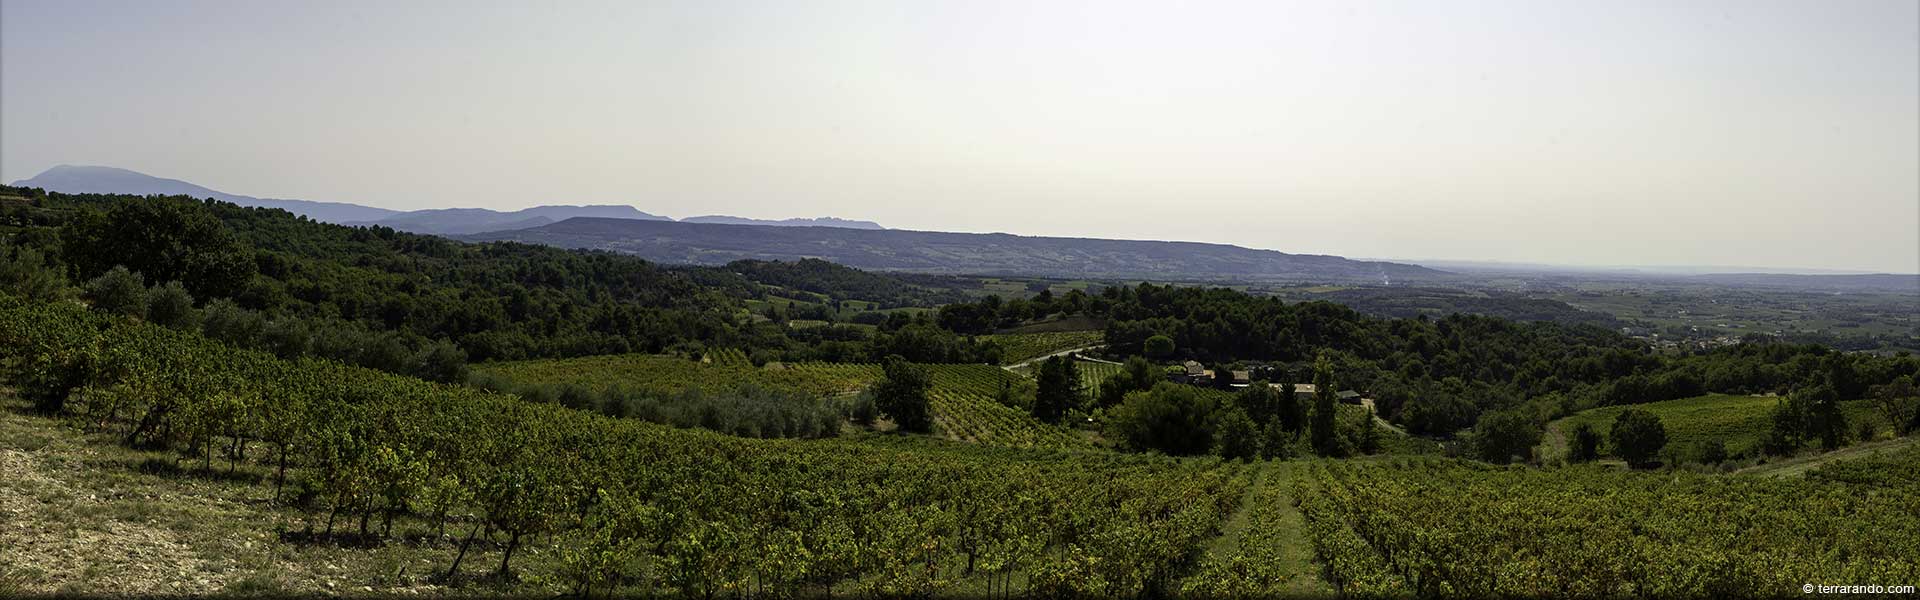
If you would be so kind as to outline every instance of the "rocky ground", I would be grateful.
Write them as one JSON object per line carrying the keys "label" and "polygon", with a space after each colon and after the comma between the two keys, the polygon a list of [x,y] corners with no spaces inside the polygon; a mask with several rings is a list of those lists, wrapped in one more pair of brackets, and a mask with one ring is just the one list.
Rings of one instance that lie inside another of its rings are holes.
{"label": "rocky ground", "polygon": [[[23,594],[183,595],[282,595],[293,593],[360,595],[520,594],[547,592],[536,580],[504,585],[488,575],[500,554],[482,542],[467,557],[452,587],[440,585],[435,576],[445,572],[458,548],[452,537],[432,535],[423,523],[397,522],[393,540],[365,544],[283,541],[282,532],[302,532],[308,525],[309,514],[273,500],[274,491],[265,466],[242,464],[232,472],[218,459],[212,471],[168,453],[127,450],[102,437],[90,436],[62,422],[25,412],[20,402],[4,397],[0,403],[0,596]],[[550,556],[542,548],[530,548],[515,556],[515,565],[539,565]]]}

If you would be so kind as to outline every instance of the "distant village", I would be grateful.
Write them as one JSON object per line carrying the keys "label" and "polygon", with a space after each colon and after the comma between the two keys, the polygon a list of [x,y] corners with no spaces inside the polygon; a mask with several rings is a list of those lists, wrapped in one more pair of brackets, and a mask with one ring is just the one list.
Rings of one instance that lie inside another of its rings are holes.
{"label": "distant village", "polygon": [[[1716,348],[1736,345],[1740,343],[1746,334],[1724,334],[1707,337],[1693,337],[1677,338],[1670,336],[1664,336],[1650,327],[1624,326],[1619,328],[1620,333],[1629,337],[1646,342],[1656,350],[1669,353],[1678,353],[1709,350]],[[1698,332],[1698,328],[1694,326],[1693,331]],[[1783,332],[1775,331],[1776,336]]]}

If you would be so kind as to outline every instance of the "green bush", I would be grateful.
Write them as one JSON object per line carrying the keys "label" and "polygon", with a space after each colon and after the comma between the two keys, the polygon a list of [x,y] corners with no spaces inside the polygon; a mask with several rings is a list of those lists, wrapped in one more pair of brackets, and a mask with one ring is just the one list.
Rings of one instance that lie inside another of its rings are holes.
{"label": "green bush", "polygon": [[174,329],[192,329],[198,326],[199,315],[194,306],[194,299],[180,282],[173,281],[154,286],[148,290],[146,314],[150,322]]}
{"label": "green bush", "polygon": [[148,309],[147,296],[147,289],[140,274],[128,271],[125,267],[117,266],[86,283],[86,296],[92,303],[93,309],[104,312],[144,318]]}
{"label": "green bush", "polygon": [[1636,467],[1648,465],[1666,445],[1667,438],[1664,426],[1658,416],[1645,410],[1629,409],[1617,417],[1608,434],[1613,453]]}
{"label": "green bush", "polygon": [[1215,427],[1215,453],[1225,458],[1232,459],[1255,458],[1261,450],[1260,430],[1248,414],[1236,406],[1220,412]]}
{"label": "green bush", "polygon": [[1194,455],[1208,453],[1214,442],[1212,419],[1215,403],[1192,386],[1163,382],[1149,391],[1128,394],[1122,404],[1110,413],[1110,426],[1117,439],[1128,448],[1140,451],[1157,451],[1172,455]]}

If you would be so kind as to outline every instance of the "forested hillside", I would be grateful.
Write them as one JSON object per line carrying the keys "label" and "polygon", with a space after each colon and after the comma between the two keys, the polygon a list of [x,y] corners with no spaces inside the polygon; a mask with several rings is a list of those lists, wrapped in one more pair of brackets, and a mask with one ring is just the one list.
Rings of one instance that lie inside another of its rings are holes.
{"label": "forested hillside", "polygon": [[944,297],[938,292],[827,264],[756,263],[716,268],[665,268],[637,258],[513,243],[470,244],[376,227],[346,227],[319,223],[281,211],[184,198],[56,194],[7,188],[0,193],[18,198],[4,205],[11,253],[32,252],[36,264],[74,284],[88,284],[121,266],[128,271],[103,280],[146,302],[147,287],[179,282],[156,293],[182,294],[199,310],[166,324],[203,329],[210,337],[287,356],[314,355],[442,381],[459,380],[464,362],[636,352],[698,353],[708,346],[758,351],[769,359],[803,360],[826,355],[873,360],[894,353],[929,362],[992,362],[990,349],[909,319],[879,319],[880,329],[834,326],[792,330],[748,315],[743,300],[763,298],[797,282],[834,300],[859,300],[881,306],[930,306]]}

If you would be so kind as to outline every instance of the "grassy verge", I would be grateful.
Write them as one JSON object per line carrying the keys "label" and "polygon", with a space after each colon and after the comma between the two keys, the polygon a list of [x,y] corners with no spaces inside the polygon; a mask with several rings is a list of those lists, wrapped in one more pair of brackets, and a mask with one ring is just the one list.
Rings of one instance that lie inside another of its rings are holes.
{"label": "grassy verge", "polygon": [[1871,457],[1920,445],[1920,435],[1879,441],[1842,448],[1834,451],[1798,456],[1757,465],[1737,470],[1736,474],[1776,477],[1799,477],[1811,470],[1827,463]]}

